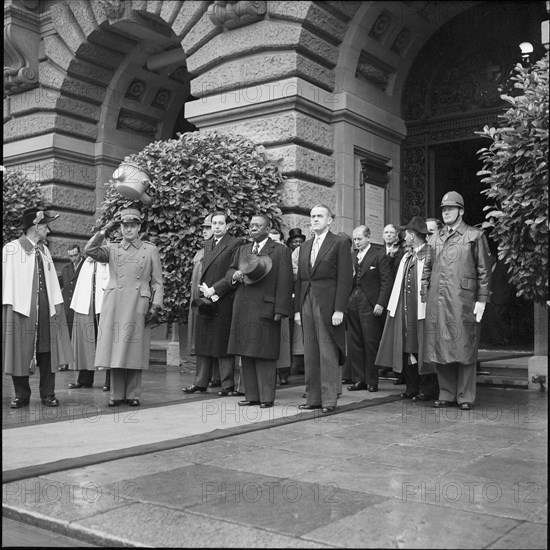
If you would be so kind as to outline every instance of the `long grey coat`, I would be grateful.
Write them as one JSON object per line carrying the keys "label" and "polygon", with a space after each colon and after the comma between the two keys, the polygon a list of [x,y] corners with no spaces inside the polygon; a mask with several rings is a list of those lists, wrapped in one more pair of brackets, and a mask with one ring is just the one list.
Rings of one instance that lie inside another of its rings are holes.
{"label": "long grey coat", "polygon": [[144,322],[151,303],[162,306],[163,300],[163,284],[160,258],[157,248],[152,244],[138,239],[132,243],[120,242],[102,246],[103,235],[96,233],[85,246],[85,254],[102,263],[109,262],[110,279],[104,294],[98,331],[95,366],[111,368],[148,369],[149,365],[151,332],[150,325]]}
{"label": "long grey coat", "polygon": [[486,238],[482,231],[470,226],[461,221],[453,235],[449,235],[446,226],[435,233],[428,242],[428,251],[422,277],[421,296],[426,302],[426,310],[424,352],[424,361],[443,364],[455,363],[471,364],[476,362],[480,335],[480,326],[473,313],[475,302],[489,302],[491,291],[491,256]]}

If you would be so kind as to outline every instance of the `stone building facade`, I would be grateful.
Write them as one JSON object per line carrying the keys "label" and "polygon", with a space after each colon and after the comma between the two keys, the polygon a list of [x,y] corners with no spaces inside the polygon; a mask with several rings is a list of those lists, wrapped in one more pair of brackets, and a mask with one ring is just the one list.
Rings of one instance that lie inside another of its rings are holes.
{"label": "stone building facade", "polygon": [[501,105],[496,89],[518,57],[517,40],[540,39],[540,21],[545,15],[543,3],[402,1],[398,2],[342,1],[6,0],[4,24],[4,163],[42,181],[55,210],[65,214],[54,224],[51,247],[55,259],[64,259],[68,243],[81,242],[88,236],[108,180],[123,158],[153,141],[174,137],[176,132],[197,129],[245,134],[281,161],[286,180],[283,204],[286,228],[308,225],[306,216],[313,203],[330,204],[336,215],[336,230],[350,232],[360,222],[370,223],[377,240],[384,222],[403,223],[416,214],[433,215],[443,189],[435,182],[437,145],[469,141],[484,124],[496,124]]}

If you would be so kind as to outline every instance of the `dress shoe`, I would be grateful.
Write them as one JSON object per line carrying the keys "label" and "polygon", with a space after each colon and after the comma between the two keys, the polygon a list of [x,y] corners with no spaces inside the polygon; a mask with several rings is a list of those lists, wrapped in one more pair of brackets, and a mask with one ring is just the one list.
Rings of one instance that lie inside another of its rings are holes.
{"label": "dress shoe", "polygon": [[367,384],[364,382],[358,382],[351,386],[348,386],[347,390],[350,391],[354,391],[367,390]]}
{"label": "dress shoe", "polygon": [[110,386],[106,385],[104,387],[103,385],[102,391],[107,392],[105,391],[110,391]]}
{"label": "dress shoe", "polygon": [[190,393],[201,392],[206,392],[207,390],[208,389],[204,387],[200,387],[195,385],[191,385],[191,386],[182,389],[182,392],[190,394]]}
{"label": "dress shoe", "polygon": [[423,393],[419,393],[419,394],[413,397],[412,400],[415,401],[428,401],[432,399],[433,398]]}
{"label": "dress shoe", "polygon": [[228,391],[227,395],[230,396],[244,396],[245,394],[245,393],[238,391]]}
{"label": "dress shoe", "polygon": [[288,385],[288,380],[286,379],[282,379],[281,378],[280,383],[281,386]]}
{"label": "dress shoe", "polygon": [[473,408],[473,403],[469,402],[463,402],[458,405],[461,410],[472,410]]}
{"label": "dress shoe", "polygon": [[221,380],[211,380],[208,385],[208,387],[212,388],[221,387]]}
{"label": "dress shoe", "polygon": [[131,399],[126,401],[129,406],[135,407],[140,406],[140,402],[139,399]]}
{"label": "dress shoe", "polygon": [[345,384],[354,384],[353,379],[347,378],[346,378],[342,380],[342,383]]}
{"label": "dress shoe", "polygon": [[13,399],[13,400],[10,404],[10,408],[16,409],[17,408],[21,408],[28,405],[30,400],[19,397],[17,397]]}
{"label": "dress shoe", "polygon": [[393,385],[401,385],[405,384],[405,382],[398,379],[393,381]]}
{"label": "dress shoe", "polygon": [[405,393],[401,393],[400,396],[401,399],[410,399],[415,400],[416,396],[415,394],[409,393],[403,392]]}
{"label": "dress shoe", "polygon": [[274,402],[261,402],[260,404],[260,408],[269,408],[273,407]]}
{"label": "dress shoe", "polygon": [[42,404],[49,407],[55,407],[59,406],[59,402],[55,396],[47,396],[49,397],[41,398],[41,400]]}
{"label": "dress shoe", "polygon": [[368,389],[369,392],[378,392],[378,386],[369,386]]}
{"label": "dress shoe", "polygon": [[234,392],[234,388],[230,388],[226,389],[223,389],[218,392],[218,395],[221,396],[226,396],[230,395],[230,393]]}
{"label": "dress shoe", "polygon": [[322,413],[330,413],[335,411],[336,407],[334,406],[326,406],[328,407],[324,407],[321,409]]}
{"label": "dress shoe", "polygon": [[314,410],[323,408],[320,406],[322,405],[314,405],[300,404],[299,406],[298,404],[298,409],[305,410]]}
{"label": "dress shoe", "polygon": [[108,405],[110,407],[115,407],[120,406],[123,402],[123,400],[109,400]]}
{"label": "dress shoe", "polygon": [[239,401],[238,404],[240,406],[247,406],[258,405],[261,403],[258,401],[250,401],[242,400],[244,401]]}
{"label": "dress shoe", "polygon": [[434,408],[444,408],[453,406],[454,403],[450,401],[444,400],[436,400],[433,405]]}
{"label": "dress shoe", "polygon": [[93,385],[83,384],[78,383],[80,382],[75,382],[73,383],[69,383],[68,388],[71,389],[87,388],[91,388],[92,386]]}

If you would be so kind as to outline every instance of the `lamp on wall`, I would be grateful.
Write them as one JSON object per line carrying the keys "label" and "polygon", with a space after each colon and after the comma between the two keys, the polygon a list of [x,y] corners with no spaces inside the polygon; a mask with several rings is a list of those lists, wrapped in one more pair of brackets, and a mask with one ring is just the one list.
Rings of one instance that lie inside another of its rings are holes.
{"label": "lamp on wall", "polygon": [[522,61],[527,62],[525,63],[530,63],[530,55],[534,50],[534,49],[533,45],[529,42],[522,42],[519,46],[519,47],[521,51]]}

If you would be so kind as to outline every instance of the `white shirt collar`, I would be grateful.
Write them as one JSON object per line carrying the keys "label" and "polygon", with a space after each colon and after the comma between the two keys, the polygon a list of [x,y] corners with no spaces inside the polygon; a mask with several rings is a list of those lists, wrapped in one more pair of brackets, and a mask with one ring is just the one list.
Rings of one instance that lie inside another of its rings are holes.
{"label": "white shirt collar", "polygon": [[[262,248],[263,248],[267,241],[269,237],[268,237],[262,241],[258,243],[258,252],[260,252]],[[253,245],[253,249],[256,242],[256,241],[254,241]]]}
{"label": "white shirt collar", "polygon": [[315,239],[318,241],[319,245],[319,247],[323,244],[324,240],[329,232],[328,229],[320,235],[314,234],[314,241]]}
{"label": "white shirt collar", "polygon": [[357,257],[359,261],[360,263],[370,248],[371,247],[371,243],[369,241],[369,243],[365,249],[358,252]]}

